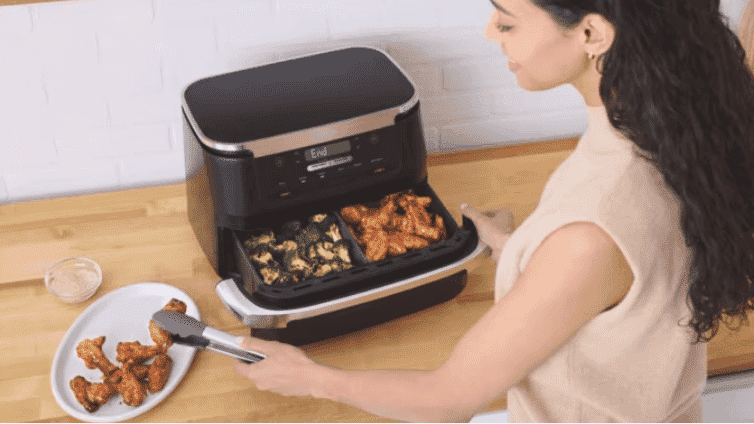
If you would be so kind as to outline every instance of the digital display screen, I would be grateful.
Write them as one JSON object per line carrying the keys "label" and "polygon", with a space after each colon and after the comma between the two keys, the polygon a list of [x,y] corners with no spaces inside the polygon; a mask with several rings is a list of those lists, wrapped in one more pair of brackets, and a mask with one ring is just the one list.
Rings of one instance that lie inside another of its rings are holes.
{"label": "digital display screen", "polygon": [[304,156],[306,161],[309,162],[318,160],[348,152],[351,150],[350,140],[346,140],[326,145],[312,148],[304,151]]}

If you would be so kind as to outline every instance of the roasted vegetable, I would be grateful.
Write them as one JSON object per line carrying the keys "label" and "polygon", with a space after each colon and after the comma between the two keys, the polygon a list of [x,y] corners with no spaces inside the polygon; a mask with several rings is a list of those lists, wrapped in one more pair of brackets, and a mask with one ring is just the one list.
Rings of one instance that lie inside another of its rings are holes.
{"label": "roasted vegetable", "polygon": [[300,221],[289,221],[282,225],[280,232],[277,236],[270,230],[264,229],[255,231],[252,237],[244,242],[246,251],[265,284],[285,285],[299,282],[314,276],[319,277],[331,272],[352,267],[350,252],[350,244],[343,238],[336,218],[331,214],[315,214],[307,219],[305,228]]}
{"label": "roasted vegetable", "polygon": [[255,232],[255,234],[250,238],[244,242],[244,246],[247,250],[247,251],[258,246],[263,245],[267,245],[274,241],[275,237],[273,231],[269,229],[263,229]]}
{"label": "roasted vegetable", "polygon": [[258,268],[259,273],[264,283],[270,285],[276,282],[276,280],[280,277],[281,273],[281,269],[277,262],[272,262]]}
{"label": "roasted vegetable", "polygon": [[252,262],[257,266],[263,266],[269,264],[273,260],[273,256],[268,247],[263,245],[259,245],[249,250],[249,257]]}

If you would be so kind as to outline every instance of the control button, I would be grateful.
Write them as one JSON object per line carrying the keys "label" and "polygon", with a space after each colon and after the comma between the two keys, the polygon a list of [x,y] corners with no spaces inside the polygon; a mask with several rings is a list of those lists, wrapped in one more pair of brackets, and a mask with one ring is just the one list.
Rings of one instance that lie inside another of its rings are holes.
{"label": "control button", "polygon": [[298,193],[306,193],[310,192],[316,188],[318,184],[318,182],[314,176],[302,176],[297,179],[298,183],[295,191]]}
{"label": "control button", "polygon": [[372,170],[373,174],[379,174],[383,173],[386,169],[384,168],[376,168]]}
{"label": "control button", "polygon": [[277,190],[276,190],[278,198],[286,198],[292,195],[292,192],[290,187],[288,183],[284,181],[279,181],[277,184]]}
{"label": "control button", "polygon": [[375,164],[380,163],[384,161],[384,158],[374,158],[370,160],[371,165],[372,164]]}
{"label": "control button", "polygon": [[336,168],[332,176],[333,181],[338,181],[338,182],[346,180],[350,176],[350,172],[348,172],[348,168],[344,166]]}
{"label": "control button", "polygon": [[368,136],[369,143],[373,145],[375,145],[379,144],[380,140],[380,136],[377,134],[372,134]]}
{"label": "control button", "polygon": [[362,167],[363,165],[362,161],[351,165],[352,168],[354,169],[358,169]]}
{"label": "control button", "polygon": [[274,159],[275,166],[279,168],[283,167],[285,165],[285,161],[284,157],[280,156],[279,156]]}

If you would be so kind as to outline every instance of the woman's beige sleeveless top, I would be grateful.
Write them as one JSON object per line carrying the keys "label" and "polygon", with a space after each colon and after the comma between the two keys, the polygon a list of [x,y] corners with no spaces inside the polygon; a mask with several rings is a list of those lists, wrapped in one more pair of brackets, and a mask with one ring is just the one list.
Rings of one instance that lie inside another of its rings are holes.
{"label": "woman's beige sleeveless top", "polygon": [[556,170],[547,183],[535,211],[515,230],[502,252],[496,273],[495,301],[503,297],[524,270],[532,254],[549,233],[571,222],[586,221],[596,223],[611,236],[626,258],[635,278],[629,292],[619,304],[590,321],[565,345],[545,362],[508,391],[507,398],[511,420],[541,422],[626,421],[653,422],[679,420],[701,421],[701,395],[706,379],[707,352],[705,344],[692,344],[693,334],[686,325],[691,315],[686,301],[689,282],[690,255],[681,229],[678,198],[669,190],[655,167],[637,155],[635,145],[610,125],[604,107],[589,107],[589,127],[570,156]]}

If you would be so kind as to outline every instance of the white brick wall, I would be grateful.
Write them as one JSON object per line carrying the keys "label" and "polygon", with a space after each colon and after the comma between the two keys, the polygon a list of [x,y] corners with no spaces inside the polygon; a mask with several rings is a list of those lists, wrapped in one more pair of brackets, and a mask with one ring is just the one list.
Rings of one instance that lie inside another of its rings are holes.
{"label": "white brick wall", "polygon": [[[528,93],[517,87],[513,75],[508,72],[498,46],[484,40],[480,34],[492,7],[487,1],[409,0],[83,0],[0,7],[0,55],[3,70],[0,85],[0,203],[180,181],[184,178],[180,97],[183,87],[199,78],[303,54],[353,44],[376,46],[388,51],[410,74],[419,88],[428,148],[433,152],[579,135],[587,127],[581,99],[570,86],[543,93]],[[745,0],[723,0],[723,9],[735,26]]]}

